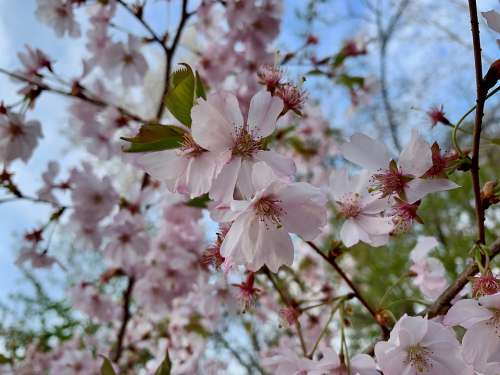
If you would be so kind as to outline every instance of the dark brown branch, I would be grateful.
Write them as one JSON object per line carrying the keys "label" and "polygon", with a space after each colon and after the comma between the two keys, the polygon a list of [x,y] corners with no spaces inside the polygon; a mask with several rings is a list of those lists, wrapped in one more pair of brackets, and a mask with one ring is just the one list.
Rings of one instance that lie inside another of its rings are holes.
{"label": "dark brown branch", "polygon": [[479,150],[484,108],[487,92],[483,81],[481,51],[479,28],[476,1],[474,0],[469,0],[469,9],[473,44],[475,69],[476,89],[476,108],[473,135],[472,160],[470,169],[472,180],[475,202],[476,217],[478,230],[478,235],[477,239],[478,243],[485,244],[484,210],[482,204],[479,171]]}
{"label": "dark brown branch", "polygon": [[178,27],[174,35],[174,38],[171,45],[166,48],[165,78],[165,81],[162,94],[158,108],[156,116],[159,121],[164,113],[165,107],[165,100],[168,93],[170,83],[169,79],[172,69],[174,55],[177,48],[184,28],[186,23],[189,18],[193,13],[189,13],[187,9],[188,5],[188,0],[182,0],[181,11],[181,15]]}
{"label": "dark brown branch", "polygon": [[130,112],[124,108],[104,101],[102,99],[96,98],[85,92],[89,91],[82,87],[80,90],[66,91],[62,89],[53,87],[45,83],[32,80],[22,75],[0,68],[0,72],[10,77],[25,83],[36,86],[43,91],[55,93],[64,96],[85,101],[100,107],[112,107],[117,109],[123,115],[131,119],[142,123],[146,122],[146,120]]}
{"label": "dark brown branch", "polygon": [[334,258],[327,255],[316,246],[313,242],[307,241],[307,244],[319,255],[335,270],[348,285],[354,294],[355,298],[361,303],[370,314],[380,327],[383,337],[388,337],[389,331],[387,327],[386,327],[378,317],[378,315],[374,308],[373,308],[363,296],[359,289],[337,263]]}
{"label": "dark brown branch", "polygon": [[122,320],[120,328],[118,332],[116,347],[112,360],[113,359],[114,362],[118,362],[123,352],[123,341],[125,336],[128,323],[131,317],[130,309],[131,299],[133,288],[135,283],[135,279],[133,276],[129,276],[127,287],[123,294],[122,316]]}

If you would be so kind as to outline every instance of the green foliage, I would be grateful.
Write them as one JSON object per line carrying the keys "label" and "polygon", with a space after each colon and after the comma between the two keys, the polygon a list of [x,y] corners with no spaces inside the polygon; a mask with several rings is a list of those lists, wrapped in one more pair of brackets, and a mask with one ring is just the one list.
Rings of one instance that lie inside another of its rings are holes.
{"label": "green foliage", "polygon": [[116,375],[116,374],[111,363],[109,359],[105,357],[103,357],[103,362],[100,371],[100,375]]}
{"label": "green foliage", "polygon": [[169,352],[167,351],[165,359],[163,361],[158,369],[156,370],[155,375],[170,375],[171,373],[172,366],[171,361],[169,356]]}
{"label": "green foliage", "polygon": [[182,128],[171,125],[168,126],[151,123],[141,126],[137,135],[130,138],[124,137],[120,138],[132,144],[128,148],[123,150],[126,152],[142,152],[159,151],[177,148],[181,146],[185,132]]}
{"label": "green foliage", "polygon": [[185,205],[190,207],[203,209],[208,207],[208,203],[211,201],[209,197],[208,193],[191,199],[189,201],[185,202]]}
{"label": "green foliage", "polygon": [[173,116],[183,124],[189,128],[191,125],[191,110],[195,102],[198,97],[206,97],[205,89],[201,78],[197,72],[193,72],[192,68],[188,65],[183,63],[179,69],[173,72],[170,78],[170,87],[165,100],[165,105]]}

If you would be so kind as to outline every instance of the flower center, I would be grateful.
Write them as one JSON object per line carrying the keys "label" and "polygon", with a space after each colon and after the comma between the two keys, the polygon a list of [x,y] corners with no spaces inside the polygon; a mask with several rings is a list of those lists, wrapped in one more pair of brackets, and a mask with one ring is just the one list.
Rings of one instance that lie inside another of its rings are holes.
{"label": "flower center", "polygon": [[372,182],[374,189],[382,192],[382,197],[389,196],[393,194],[404,194],[404,189],[407,185],[407,183],[411,180],[410,176],[404,175],[397,165],[395,161],[391,161],[389,168],[385,170],[381,170],[377,173],[372,176]]}
{"label": "flower center", "polygon": [[237,130],[232,150],[232,155],[236,155],[245,158],[252,158],[258,150],[260,150],[262,145],[262,141],[259,137],[255,137],[244,127]]}
{"label": "flower center", "polygon": [[405,364],[409,364],[419,373],[428,372],[432,368],[432,364],[429,359],[429,358],[433,351],[431,351],[417,344],[418,345],[411,346],[407,348],[407,356],[405,360]]}
{"label": "flower center", "polygon": [[197,144],[189,133],[185,133],[183,136],[183,140],[181,145],[180,150],[185,156],[192,157],[196,157],[200,155],[206,151],[206,150]]}
{"label": "flower center", "polygon": [[346,219],[351,218],[358,216],[361,211],[360,198],[359,194],[355,193],[347,193],[342,197],[340,201],[336,201],[337,207],[340,212]]}
{"label": "flower center", "polygon": [[273,223],[276,227],[278,229],[282,227],[281,218],[284,214],[284,209],[280,206],[281,200],[276,199],[272,196],[266,196],[268,197],[263,197],[256,202],[254,208],[257,216],[261,221],[265,223],[267,228],[269,222]]}
{"label": "flower center", "polygon": [[12,137],[13,138],[15,138],[19,136],[24,134],[24,132],[22,128],[19,124],[12,122],[10,123],[9,124],[9,129],[8,127],[9,133]]}

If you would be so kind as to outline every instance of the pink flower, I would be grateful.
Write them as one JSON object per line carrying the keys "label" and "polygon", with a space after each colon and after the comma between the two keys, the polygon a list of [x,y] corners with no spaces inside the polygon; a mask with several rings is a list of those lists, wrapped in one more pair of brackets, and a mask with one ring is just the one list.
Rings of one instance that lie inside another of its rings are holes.
{"label": "pink flower", "polygon": [[467,330],[462,341],[464,358],[469,364],[489,362],[491,356],[497,353],[500,349],[500,293],[481,297],[477,300],[473,299],[468,299],[460,300],[453,305],[448,312],[443,321],[445,325],[452,326],[460,325]]}
{"label": "pink flower", "polygon": [[410,254],[410,257],[414,264],[410,268],[416,275],[413,282],[427,299],[434,300],[443,292],[447,285],[446,274],[445,269],[441,262],[437,259],[432,257],[428,257],[429,252],[439,244],[434,237],[419,236],[417,244]]}
{"label": "pink flower", "polygon": [[51,70],[51,60],[39,49],[32,49],[29,45],[25,45],[26,51],[25,53],[21,52],[18,53],[18,57],[24,67],[21,71],[17,72],[17,73],[26,77],[29,79],[35,80],[39,78],[40,76],[39,70],[46,68]]}
{"label": "pink flower", "polygon": [[[341,361],[336,351],[330,348],[326,348],[321,350],[323,357],[313,366],[313,370],[309,371],[307,375],[321,375],[325,374],[334,375],[348,375],[347,368]],[[375,360],[366,354],[357,354],[349,361],[350,365],[350,371],[349,375],[378,375],[379,373],[376,368]]]}
{"label": "pink flower", "polygon": [[70,180],[72,188],[71,195],[73,210],[72,218],[84,226],[96,226],[98,222],[111,213],[113,208],[118,202],[118,196],[111,183],[109,177],[99,178],[95,175],[90,164],[83,162],[83,170],[72,169]]}
{"label": "pink flower", "polygon": [[179,149],[148,153],[138,156],[137,164],[153,177],[160,181],[164,181],[171,192],[176,192],[188,195],[193,198],[204,194],[208,192],[212,186],[213,181],[220,170],[220,157],[215,153],[209,152],[195,142],[189,133],[185,133],[184,140]]}
{"label": "pink flower", "polygon": [[326,198],[320,190],[306,183],[290,183],[280,180],[276,180],[271,168],[263,162],[255,164],[252,175],[252,182],[257,191],[252,199],[244,201],[234,201],[231,205],[231,209],[224,221],[234,221],[221,246],[221,255],[225,258],[229,258],[236,264],[245,264],[249,270],[256,271],[265,264],[275,273],[282,264],[291,265],[294,257],[294,249],[289,233],[295,233],[307,240],[312,240],[321,232],[321,228],[326,224]]}
{"label": "pink flower", "polygon": [[144,56],[140,51],[141,47],[141,42],[136,36],[129,35],[127,44],[123,44],[122,42],[116,43],[109,48],[103,67],[105,71],[111,74],[117,74],[121,75],[123,85],[128,87],[141,84],[148,69],[148,64]]}
{"label": "pink flower", "polygon": [[402,151],[398,162],[390,158],[388,149],[381,143],[363,134],[354,134],[349,141],[341,146],[342,153],[346,159],[367,169],[373,173],[372,178],[372,186],[381,192],[383,196],[399,195],[401,199],[410,203],[414,203],[430,193],[453,189],[459,186],[445,178],[421,178],[433,165],[431,146],[413,130],[410,142]]}
{"label": "pink flower", "polygon": [[272,370],[272,374],[277,375],[307,375],[314,367],[314,362],[308,358],[300,357],[293,351],[288,348],[282,348],[275,355],[265,358],[262,362],[263,366]]}
{"label": "pink flower", "polygon": [[283,103],[279,98],[273,97],[266,91],[260,91],[251,100],[247,121],[244,122],[236,97],[229,93],[221,92],[208,95],[207,100],[200,99],[197,105],[192,108],[192,135],[195,142],[206,150],[218,154],[226,162],[214,182],[210,191],[210,196],[217,201],[227,202],[233,199],[235,186],[245,199],[249,197],[254,193],[251,176],[253,166],[257,161],[262,161],[268,164],[278,176],[291,176],[295,171],[294,162],[272,151],[263,150],[262,140],[273,133],[276,127],[276,122],[283,108]]}
{"label": "pink flower", "polygon": [[26,262],[31,262],[31,266],[34,268],[51,268],[54,263],[59,263],[56,258],[48,255],[46,251],[39,251],[34,247],[25,246],[21,250],[15,262],[17,266],[20,266]]}
{"label": "pink flower", "polygon": [[341,239],[345,246],[350,247],[361,241],[374,246],[381,246],[387,243],[389,238],[388,234],[392,231],[394,227],[390,217],[382,216],[385,209],[388,208],[388,201],[381,198],[380,194],[370,194],[368,191],[368,185],[370,174],[366,170],[357,176],[349,177],[346,170],[340,170],[331,174],[331,191],[338,211],[345,219],[340,234]]}
{"label": "pink flower", "polygon": [[56,188],[61,187],[61,184],[56,184],[55,179],[59,173],[60,169],[59,163],[55,161],[50,161],[47,166],[47,170],[42,174],[42,179],[44,184],[36,193],[39,198],[45,201],[50,202],[57,206],[59,203],[57,199],[54,195],[53,190]]}
{"label": "pink flower", "polygon": [[119,306],[114,303],[111,299],[104,297],[94,285],[82,282],[73,287],[69,290],[69,294],[71,301],[73,307],[83,312],[91,318],[94,318],[102,322],[110,322],[119,317]]}
{"label": "pink flower", "polygon": [[377,343],[375,347],[375,353],[378,364],[385,375],[417,375],[421,374],[430,375],[457,375],[466,374],[466,366],[460,354],[460,346],[453,331],[436,322],[420,317],[410,317],[405,314],[396,324],[391,332],[389,340]]}
{"label": "pink flower", "polygon": [[75,38],[80,36],[80,27],[74,18],[72,2],[68,0],[37,0],[38,5],[37,7],[36,14],[40,21],[53,28],[58,37],[63,37],[66,33],[71,37]]}
{"label": "pink flower", "polygon": [[39,139],[43,137],[40,121],[32,120],[25,122],[24,115],[10,112],[4,114],[0,114],[0,162],[9,163],[16,159],[20,159],[26,163],[30,159],[35,148],[37,147]]}
{"label": "pink flower", "polygon": [[435,106],[431,107],[427,113],[428,116],[431,120],[431,126],[433,127],[437,125],[438,123],[442,123],[446,125],[452,125],[448,119],[447,119],[443,109],[443,108],[442,104],[439,108],[439,106]]}

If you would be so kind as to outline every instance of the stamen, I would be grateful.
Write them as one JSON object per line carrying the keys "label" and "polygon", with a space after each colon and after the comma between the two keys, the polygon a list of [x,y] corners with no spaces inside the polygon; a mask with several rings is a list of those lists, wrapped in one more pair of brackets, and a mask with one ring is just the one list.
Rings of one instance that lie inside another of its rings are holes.
{"label": "stamen", "polygon": [[266,228],[268,228],[268,223],[270,222],[276,225],[278,229],[282,227],[281,218],[285,213],[283,209],[280,205],[281,201],[276,199],[272,196],[268,196],[260,199],[254,204],[255,211],[259,219],[266,224]]}
{"label": "stamen", "polygon": [[234,144],[232,150],[232,155],[240,156],[244,158],[253,158],[256,152],[262,148],[262,139],[251,134],[246,127],[241,127],[243,128],[236,129],[236,133],[234,139]]}
{"label": "stamen", "polygon": [[190,133],[185,133],[183,136],[183,140],[181,145],[180,150],[185,156],[192,157],[196,157],[207,151],[196,143],[192,137]]}
{"label": "stamen", "polygon": [[389,168],[385,170],[380,170],[379,173],[374,174],[372,178],[372,182],[374,189],[382,192],[382,197],[386,197],[395,194],[404,194],[404,189],[407,185],[407,184],[411,179],[411,177],[403,174],[393,159],[390,163]]}
{"label": "stamen", "polygon": [[409,364],[419,373],[428,372],[433,366],[429,358],[433,352],[417,344],[418,345],[411,346],[407,348],[407,356],[405,360],[405,364]]}
{"label": "stamen", "polygon": [[360,198],[359,194],[355,193],[348,193],[343,196],[340,201],[336,201],[337,207],[339,211],[346,219],[351,218],[358,216],[361,211]]}

